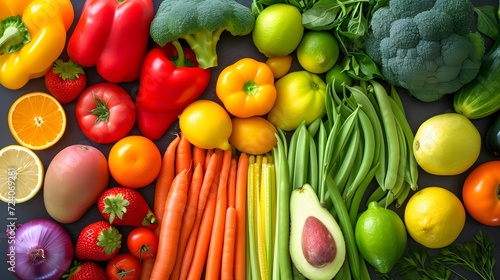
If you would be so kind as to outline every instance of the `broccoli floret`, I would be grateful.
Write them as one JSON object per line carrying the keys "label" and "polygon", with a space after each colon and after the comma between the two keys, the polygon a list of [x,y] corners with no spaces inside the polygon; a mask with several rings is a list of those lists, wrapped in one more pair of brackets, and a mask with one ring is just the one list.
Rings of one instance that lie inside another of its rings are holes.
{"label": "broccoli floret", "polygon": [[190,47],[195,52],[199,67],[204,68],[214,67],[218,65],[217,44],[223,31],[227,31],[234,36],[241,36],[249,34],[252,30],[255,22],[255,18],[250,9],[234,0],[220,0],[216,1],[202,0],[164,0],[161,3],[150,25],[150,34],[153,41],[159,45],[163,46],[170,42],[181,39],[185,40]]}
{"label": "broccoli floret", "polygon": [[407,89],[410,94],[423,101],[429,102],[439,99],[446,94],[455,92],[467,83],[473,80],[477,76],[484,51],[484,41],[480,35],[471,31],[473,7],[469,0],[425,0],[421,1],[407,0],[391,0],[388,5],[378,9],[374,12],[370,22],[370,32],[366,38],[365,51],[378,65],[385,80],[390,83]]}

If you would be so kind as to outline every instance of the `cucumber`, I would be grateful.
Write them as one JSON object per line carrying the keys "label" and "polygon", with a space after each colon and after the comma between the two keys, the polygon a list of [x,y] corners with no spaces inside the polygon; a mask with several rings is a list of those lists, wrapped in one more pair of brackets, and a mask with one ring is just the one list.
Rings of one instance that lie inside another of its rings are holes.
{"label": "cucumber", "polygon": [[470,119],[477,119],[486,117],[500,110],[500,37],[483,58],[479,72],[475,79],[461,88],[454,96],[453,102],[454,110]]}

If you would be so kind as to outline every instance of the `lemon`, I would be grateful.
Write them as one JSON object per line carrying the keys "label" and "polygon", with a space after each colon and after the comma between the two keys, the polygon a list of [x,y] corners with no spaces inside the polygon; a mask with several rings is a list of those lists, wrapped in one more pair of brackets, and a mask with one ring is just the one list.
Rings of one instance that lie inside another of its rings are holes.
{"label": "lemon", "polygon": [[268,57],[279,56],[284,56],[290,54],[296,49],[300,42],[304,32],[304,28],[302,24],[302,16],[298,8],[292,5],[281,3],[277,3],[269,6],[262,10],[256,18],[254,28],[252,32],[252,37],[254,44],[259,51]]}
{"label": "lemon", "polygon": [[307,71],[318,74],[325,73],[333,67],[339,58],[339,45],[333,34],[327,31],[309,31],[304,34],[302,39],[297,48],[297,58],[300,65]]}
{"label": "lemon", "polygon": [[420,167],[430,174],[437,175],[456,175],[462,173],[472,166],[479,156],[481,145],[481,136],[477,129],[471,121],[463,115],[456,113],[444,113],[432,117],[423,122],[418,129],[414,137],[413,148],[415,158]]}
{"label": "lemon", "polygon": [[18,145],[10,145],[0,149],[0,200],[9,203],[13,203],[17,204],[25,202],[31,199],[38,193],[42,186],[44,173],[44,167],[39,157],[31,150],[25,147]]}
{"label": "lemon", "polygon": [[182,134],[194,145],[206,149],[212,149],[217,148],[225,150],[229,149],[230,145],[228,140],[232,131],[232,124],[230,116],[224,108],[216,102],[208,100],[196,100],[185,108],[179,117],[179,127]]}
{"label": "lemon", "polygon": [[414,240],[424,246],[431,249],[441,248],[449,245],[456,240],[464,228],[466,216],[465,210],[463,204],[455,194],[445,188],[434,186],[421,189],[417,192],[408,200],[404,213],[404,219],[407,231]]}

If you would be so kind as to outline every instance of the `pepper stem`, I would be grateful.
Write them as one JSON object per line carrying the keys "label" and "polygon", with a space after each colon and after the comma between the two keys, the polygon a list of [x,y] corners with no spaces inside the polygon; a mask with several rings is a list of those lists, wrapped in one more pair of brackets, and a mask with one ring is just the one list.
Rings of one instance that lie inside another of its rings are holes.
{"label": "pepper stem", "polygon": [[5,19],[0,22],[0,55],[7,53],[12,53],[20,49],[25,45],[30,42],[31,38],[28,30],[26,26],[22,20],[20,16],[12,16]]}

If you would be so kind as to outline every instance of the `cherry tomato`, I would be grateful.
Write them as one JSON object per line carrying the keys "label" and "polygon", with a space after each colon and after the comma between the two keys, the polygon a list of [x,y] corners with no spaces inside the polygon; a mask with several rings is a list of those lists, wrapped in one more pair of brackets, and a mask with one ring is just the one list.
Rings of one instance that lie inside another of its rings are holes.
{"label": "cherry tomato", "polygon": [[268,65],[271,70],[273,74],[275,79],[281,78],[283,76],[288,73],[291,68],[292,64],[292,56],[288,55],[284,56],[271,57],[266,60],[266,64]]}
{"label": "cherry tomato", "polygon": [[160,171],[162,159],[161,153],[155,143],[146,137],[139,135],[131,135],[121,139],[112,146],[108,156],[108,164],[110,173],[117,183],[125,187],[136,188],[145,187],[154,181],[158,175]]}
{"label": "cherry tomato", "polygon": [[138,258],[133,255],[129,253],[121,253],[111,259],[108,263],[106,268],[106,272],[110,280],[135,280],[139,279],[140,274],[141,270],[141,264]]}
{"label": "cherry tomato", "polygon": [[491,226],[500,226],[500,198],[499,194],[500,178],[500,161],[490,161],[482,164],[473,169],[467,176],[463,186],[462,193],[464,204],[469,214],[480,223]]}
{"label": "cherry tomato", "polygon": [[158,237],[153,231],[148,228],[144,227],[137,227],[130,231],[127,240],[127,245],[130,252],[136,257],[142,260],[151,258],[156,255],[158,248]]}
{"label": "cherry tomato", "polygon": [[136,115],[135,104],[131,97],[125,89],[115,84],[105,82],[96,84],[89,87],[82,92],[78,99],[75,110],[78,123],[83,133],[91,140],[97,143],[104,144],[115,142],[127,135],[131,130],[135,123]]}

